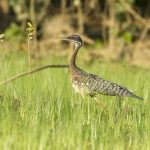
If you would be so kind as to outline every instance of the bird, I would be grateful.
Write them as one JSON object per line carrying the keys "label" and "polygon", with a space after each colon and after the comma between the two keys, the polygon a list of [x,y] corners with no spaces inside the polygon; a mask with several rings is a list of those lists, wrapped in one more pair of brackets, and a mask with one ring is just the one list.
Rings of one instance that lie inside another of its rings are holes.
{"label": "bird", "polygon": [[143,98],[138,96],[131,91],[129,90],[125,87],[111,81],[105,79],[101,77],[91,73],[89,73],[79,68],[76,64],[76,58],[79,50],[82,46],[83,43],[81,37],[78,35],[76,34],[68,36],[60,37],[62,41],[69,41],[73,43],[74,44],[74,48],[70,59],[69,62],[69,69],[71,82],[72,86],[76,92],[80,93],[83,97],[86,95],[88,95],[92,97],[96,97],[95,96],[100,94],[110,96],[129,97],[134,98],[139,100],[143,100]]}

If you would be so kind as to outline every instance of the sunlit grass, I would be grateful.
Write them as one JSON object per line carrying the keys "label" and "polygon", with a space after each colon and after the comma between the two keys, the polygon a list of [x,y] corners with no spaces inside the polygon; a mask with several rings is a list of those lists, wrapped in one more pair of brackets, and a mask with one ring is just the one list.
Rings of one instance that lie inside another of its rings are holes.
{"label": "sunlit grass", "polygon": [[[100,64],[95,61],[92,65],[87,65],[80,61],[79,64],[88,71],[128,87],[134,91],[138,95],[144,97],[145,101],[140,101],[130,98],[122,98],[122,108],[118,108],[118,98],[114,97],[100,96],[98,98],[107,108],[103,107],[92,99],[86,97],[86,101],[83,100],[81,96],[75,93],[71,86],[69,78],[69,74],[67,69],[48,69],[33,75],[22,78],[0,87],[0,92],[2,95],[0,99],[0,149],[29,149],[34,150],[41,149],[45,150],[54,149],[79,149],[83,150],[100,149],[150,149],[150,143],[149,141],[150,137],[150,92],[150,70],[144,70],[139,68],[135,68],[124,65],[106,63]],[[26,56],[19,55],[14,54],[6,57],[1,56],[0,61],[1,70],[0,79],[2,80],[28,68]],[[67,62],[67,59],[65,59],[46,57],[36,63],[39,64],[62,63]]]}

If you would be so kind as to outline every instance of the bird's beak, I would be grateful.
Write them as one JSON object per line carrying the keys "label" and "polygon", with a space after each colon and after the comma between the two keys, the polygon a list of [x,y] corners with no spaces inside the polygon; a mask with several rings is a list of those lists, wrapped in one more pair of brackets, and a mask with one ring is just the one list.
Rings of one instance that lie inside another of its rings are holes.
{"label": "bird's beak", "polygon": [[70,41],[71,39],[70,38],[66,36],[67,37],[55,37],[55,39],[59,39],[65,41]]}

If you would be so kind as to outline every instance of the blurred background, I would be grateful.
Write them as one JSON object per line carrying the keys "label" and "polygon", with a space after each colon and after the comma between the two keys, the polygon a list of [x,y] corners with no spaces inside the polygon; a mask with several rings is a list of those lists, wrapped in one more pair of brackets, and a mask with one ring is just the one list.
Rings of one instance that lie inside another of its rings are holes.
{"label": "blurred background", "polygon": [[100,61],[105,61],[122,62],[122,61],[131,65],[138,66],[146,68],[150,68],[150,41],[149,43],[150,35],[150,0],[0,0],[0,15],[1,21],[0,25],[1,43],[1,47],[0,51],[7,54],[14,52],[22,51],[26,53],[28,45],[27,42],[28,38],[27,27],[27,22],[30,22],[33,26],[33,38],[30,42],[32,46],[30,48],[30,54],[32,58],[38,58],[46,56],[48,54],[60,56],[68,56],[68,45],[65,45],[56,40],[53,40],[53,37],[74,34],[80,34],[84,41],[84,47],[85,49],[82,55],[82,59],[88,62],[92,62],[93,60]]}

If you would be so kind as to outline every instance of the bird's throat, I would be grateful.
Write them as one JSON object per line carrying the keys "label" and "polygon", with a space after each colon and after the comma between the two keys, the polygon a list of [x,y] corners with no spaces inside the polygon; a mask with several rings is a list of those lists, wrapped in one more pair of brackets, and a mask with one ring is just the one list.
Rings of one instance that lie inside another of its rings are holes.
{"label": "bird's throat", "polygon": [[76,57],[81,46],[79,45],[75,45],[74,51],[71,57],[69,65],[70,70],[71,70],[74,69],[72,70],[77,69],[76,62]]}

